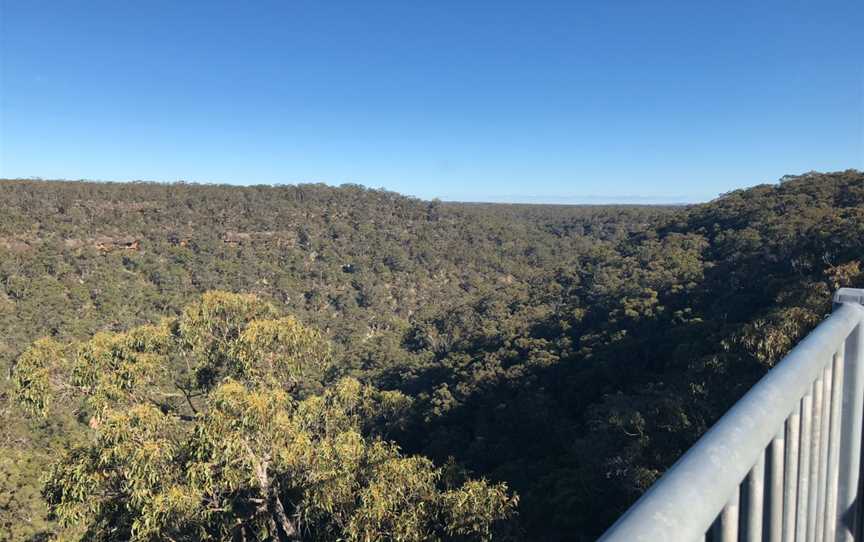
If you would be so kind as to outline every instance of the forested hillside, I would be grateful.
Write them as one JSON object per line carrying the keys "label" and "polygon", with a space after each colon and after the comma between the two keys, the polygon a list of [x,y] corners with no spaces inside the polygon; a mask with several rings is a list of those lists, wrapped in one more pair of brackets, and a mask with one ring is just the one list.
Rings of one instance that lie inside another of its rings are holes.
{"label": "forested hillside", "polygon": [[[0,529],[9,540],[41,539],[55,532],[77,537],[87,525],[66,529],[49,517],[38,474],[70,449],[90,446],[106,430],[93,421],[95,384],[84,386],[85,402],[61,401],[44,416],[20,403],[23,377],[41,368],[27,347],[44,336],[60,351],[133,336],[144,325],[175,321],[171,340],[154,346],[171,372],[173,360],[198,352],[180,330],[191,309],[211,290],[254,295],[273,314],[288,315],[327,344],[326,369],[286,393],[285,421],[348,385],[400,400],[398,421],[367,420],[353,419],[338,430],[359,433],[371,449],[383,438],[393,462],[428,461],[410,472],[440,481],[425,493],[447,528],[430,521],[420,526],[439,537],[592,540],[754,382],[830,310],[830,294],[840,286],[864,286],[864,173],[807,174],[723,195],[710,203],[685,207],[480,205],[427,202],[356,186],[239,187],[179,184],[0,181],[0,363],[5,377],[0,388]],[[363,507],[345,511],[344,526],[326,506],[308,523],[307,538],[325,540],[331,533],[362,533]],[[461,490],[474,505],[460,521],[449,500]],[[218,406],[229,391],[199,382],[201,393]],[[45,485],[44,496],[56,506],[58,475],[55,469]],[[481,520],[469,515],[493,501],[501,513]],[[375,469],[363,471],[363,491],[381,482]],[[190,401],[184,416],[195,417],[202,407]],[[270,342],[259,358],[283,351]],[[228,378],[222,365],[211,374]],[[114,397],[110,410],[126,403]]]}

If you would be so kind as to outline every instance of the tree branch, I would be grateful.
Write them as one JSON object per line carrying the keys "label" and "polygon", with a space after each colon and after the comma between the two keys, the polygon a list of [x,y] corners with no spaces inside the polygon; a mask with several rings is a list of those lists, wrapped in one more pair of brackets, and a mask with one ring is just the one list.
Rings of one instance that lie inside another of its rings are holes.
{"label": "tree branch", "polygon": [[272,493],[272,498],[277,518],[278,518],[283,531],[289,540],[299,540],[299,534],[293,523],[291,522],[286,513],[280,498],[279,499],[278,483]]}

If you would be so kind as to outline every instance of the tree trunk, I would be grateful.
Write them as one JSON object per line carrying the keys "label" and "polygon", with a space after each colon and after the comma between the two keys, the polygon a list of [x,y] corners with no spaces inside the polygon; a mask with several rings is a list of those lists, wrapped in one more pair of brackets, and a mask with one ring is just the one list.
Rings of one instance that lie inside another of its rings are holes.
{"label": "tree trunk", "polygon": [[[266,502],[269,502],[269,507],[272,511],[268,516],[267,521],[274,537],[291,541],[300,539],[297,529],[288,517],[279,497],[278,486],[272,487],[267,470],[269,465],[269,455],[259,460],[257,456],[253,453],[248,443],[244,443],[252,461],[254,470]],[[284,536],[280,536],[278,527],[280,527]]]}
{"label": "tree trunk", "polygon": [[288,518],[278,493],[278,485],[277,490],[272,492],[272,499],[277,518],[282,529],[286,537],[290,540],[299,540],[299,534],[293,522]]}

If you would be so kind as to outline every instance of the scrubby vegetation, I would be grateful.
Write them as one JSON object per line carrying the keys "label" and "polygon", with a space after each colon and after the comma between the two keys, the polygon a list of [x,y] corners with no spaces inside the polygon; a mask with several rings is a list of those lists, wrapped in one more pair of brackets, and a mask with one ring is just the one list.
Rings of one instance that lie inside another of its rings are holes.
{"label": "scrubby vegetation", "polygon": [[[288,536],[292,527],[302,539],[461,538],[593,539],[729,406],[830,310],[830,294],[839,286],[864,286],[864,174],[850,171],[785,178],[779,183],[732,192],[706,204],[683,207],[472,205],[427,202],[354,186],[247,187],[23,181],[0,182],[0,360],[10,376],[0,387],[0,530],[11,541],[109,532],[155,537],[170,524],[172,538]],[[282,458],[271,466],[278,490],[250,476],[263,449]],[[140,460],[161,482],[115,478]],[[219,298],[257,307],[253,312],[207,311]],[[323,474],[337,466],[353,480],[349,488]],[[351,445],[358,455],[351,462],[324,451]],[[324,496],[313,482],[326,479],[337,488]],[[130,442],[153,444],[146,459]],[[236,442],[257,442],[251,453]],[[392,496],[380,488],[404,487]],[[405,522],[406,510],[422,511]]]}

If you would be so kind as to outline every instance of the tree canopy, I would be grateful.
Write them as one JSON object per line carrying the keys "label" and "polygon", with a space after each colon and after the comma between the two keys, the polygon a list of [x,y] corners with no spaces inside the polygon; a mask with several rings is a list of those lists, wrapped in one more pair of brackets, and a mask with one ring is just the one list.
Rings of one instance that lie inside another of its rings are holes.
{"label": "tree canopy", "polygon": [[503,485],[468,479],[454,469],[436,467],[428,458],[403,455],[386,434],[402,424],[411,399],[396,391],[381,391],[347,376],[322,389],[331,351],[324,337],[292,318],[279,316],[275,308],[253,296],[210,291],[175,318],[121,332],[99,334],[81,343],[61,344],[49,338],[38,340],[20,356],[13,373],[16,397],[29,411],[44,416],[61,406],[86,414],[93,434],[87,443],[72,448],[48,468],[42,492],[51,510],[64,525],[81,526],[88,540],[401,540],[485,540],[505,536],[518,499]]}
{"label": "tree canopy", "polygon": [[[593,541],[736,400],[831,310],[831,293],[841,286],[864,287],[864,173],[853,171],[804,174],[722,195],[708,203],[684,206],[577,206],[432,203],[351,185],[250,186],[0,180],[0,365],[18,378],[0,384],[0,540],[37,540],[69,533],[52,517],[37,475],[69,450],[91,446],[102,407],[130,415],[132,405],[146,405],[182,427],[203,422],[221,385],[236,381],[251,395],[269,389],[286,396],[285,416],[293,420],[301,403],[332,394],[343,381],[401,400],[398,412],[365,410],[359,422],[365,448],[380,442],[398,446],[400,457],[433,462],[439,496],[482,478],[490,488],[506,482],[508,498],[519,494],[518,512],[496,526],[525,539]],[[434,507],[437,528],[459,522],[443,519],[443,496]],[[35,416],[23,416],[14,396],[20,395]],[[297,514],[294,495],[286,511]]]}

